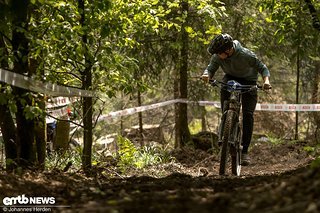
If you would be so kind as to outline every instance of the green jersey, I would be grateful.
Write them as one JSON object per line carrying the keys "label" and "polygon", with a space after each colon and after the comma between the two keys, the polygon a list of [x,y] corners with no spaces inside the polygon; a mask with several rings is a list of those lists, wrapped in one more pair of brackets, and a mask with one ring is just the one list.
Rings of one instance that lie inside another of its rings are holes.
{"label": "green jersey", "polygon": [[212,78],[220,66],[224,72],[229,75],[238,78],[242,78],[248,81],[257,81],[259,72],[263,77],[267,76],[270,77],[270,73],[266,65],[261,62],[256,56],[253,52],[246,48],[242,47],[239,41],[235,40],[233,42],[233,46],[235,50],[233,54],[229,57],[225,59],[220,59],[218,55],[214,54],[211,58],[210,62],[204,73],[208,75]]}

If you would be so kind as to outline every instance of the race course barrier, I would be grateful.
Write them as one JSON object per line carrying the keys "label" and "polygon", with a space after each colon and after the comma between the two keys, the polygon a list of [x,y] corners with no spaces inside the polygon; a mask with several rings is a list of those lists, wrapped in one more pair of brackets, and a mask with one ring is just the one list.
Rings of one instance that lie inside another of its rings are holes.
{"label": "race course barrier", "polygon": [[31,91],[42,93],[53,96],[61,96],[68,97],[77,96],[88,97],[92,97],[93,95],[92,91],[78,89],[76,88],[62,86],[55,84],[47,82],[42,82],[38,80],[29,77],[16,73],[6,70],[0,68],[0,81],[1,81],[8,84]]}
{"label": "race course barrier", "polygon": [[[137,107],[130,108],[113,112],[111,112],[105,115],[100,116],[98,120],[98,121],[107,120],[111,120],[122,116],[131,115],[140,112],[157,108],[177,103],[198,104],[202,106],[213,106],[217,108],[221,108],[220,102],[216,101],[192,101],[181,99],[173,99],[175,100],[171,100],[154,104]],[[291,112],[300,111],[304,112],[309,111],[319,111],[320,113],[320,104],[262,104],[258,103],[256,106],[256,110],[259,111],[284,111]]]}
{"label": "race course barrier", "polygon": [[[93,97],[93,92],[91,91],[57,85],[48,82],[44,82],[16,73],[6,70],[0,68],[0,81],[11,85],[32,91],[42,93],[56,97],[51,99],[51,102],[46,103],[48,109],[52,108],[51,113],[53,115],[60,115],[66,112],[66,106],[80,99],[77,98],[65,98],[68,97]],[[103,115],[98,118],[98,121],[107,120],[127,115],[131,115],[140,112],[144,111],[158,108],[178,103],[195,104],[203,106],[212,106],[220,108],[220,102],[216,101],[193,101],[182,99],[174,99],[171,100],[153,104],[137,107],[130,108],[113,112]],[[299,111],[303,112],[312,111],[320,111],[320,104],[268,104],[258,103],[256,107],[256,111],[283,111],[294,112]],[[64,107],[61,109],[53,109],[58,107]],[[61,97],[57,97],[55,96],[63,96]]]}
{"label": "race course barrier", "polygon": [[309,111],[320,111],[320,104],[257,104],[256,109],[256,110],[261,111],[300,111],[304,112]]}

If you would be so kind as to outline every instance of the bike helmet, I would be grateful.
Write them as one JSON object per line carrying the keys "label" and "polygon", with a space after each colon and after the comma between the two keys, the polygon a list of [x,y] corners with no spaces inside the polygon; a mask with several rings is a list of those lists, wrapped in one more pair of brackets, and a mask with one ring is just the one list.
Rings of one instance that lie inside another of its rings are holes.
{"label": "bike helmet", "polygon": [[212,55],[215,54],[219,54],[224,52],[229,49],[233,47],[233,41],[232,37],[228,34],[221,34],[217,36],[211,41],[211,42],[208,48],[207,49],[208,53]]}

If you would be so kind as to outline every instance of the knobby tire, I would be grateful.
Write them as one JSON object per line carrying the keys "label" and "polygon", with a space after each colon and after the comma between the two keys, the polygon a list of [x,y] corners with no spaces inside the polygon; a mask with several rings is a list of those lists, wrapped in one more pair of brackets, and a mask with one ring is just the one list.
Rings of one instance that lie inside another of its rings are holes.
{"label": "knobby tire", "polygon": [[231,140],[232,140],[233,127],[236,125],[234,125],[236,118],[235,120],[236,115],[234,111],[230,110],[228,110],[226,116],[224,124],[224,128],[222,133],[223,133],[221,149],[220,158],[220,162],[219,175],[225,175],[226,168],[228,160],[230,146],[228,141]]}
{"label": "knobby tire", "polygon": [[240,176],[241,170],[241,150],[240,146],[241,144],[241,136],[242,138],[241,130],[239,122],[235,121],[237,120],[235,118],[233,125],[232,130],[232,139],[230,139],[234,142],[234,146],[231,146],[230,148],[231,160],[231,164],[232,174],[235,175]]}

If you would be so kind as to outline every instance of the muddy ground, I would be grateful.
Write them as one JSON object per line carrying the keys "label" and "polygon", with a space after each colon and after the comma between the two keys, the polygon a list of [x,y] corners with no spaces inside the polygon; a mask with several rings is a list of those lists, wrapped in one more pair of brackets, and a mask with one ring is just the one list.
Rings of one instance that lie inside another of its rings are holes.
{"label": "muddy ground", "polygon": [[[255,141],[251,149],[252,165],[242,168],[242,174],[239,178],[229,175],[222,177],[218,175],[218,155],[198,149],[187,148],[176,151],[171,154],[176,158],[174,162],[155,166],[151,166],[145,169],[130,171],[126,176],[107,164],[97,169],[95,175],[87,178],[81,171],[74,173],[66,173],[55,171],[36,173],[27,172],[21,175],[0,173],[0,197],[2,201],[4,197],[14,197],[24,194],[28,197],[55,197],[55,204],[47,209],[42,209],[42,212],[222,212],[264,212],[272,213],[288,212],[295,213],[308,212],[313,213],[320,212],[320,168],[310,169],[310,163],[315,157],[303,150],[309,144],[305,142],[286,142],[280,145],[274,145],[269,142],[259,142]],[[4,207],[2,203],[3,210],[14,212],[9,206]]]}

